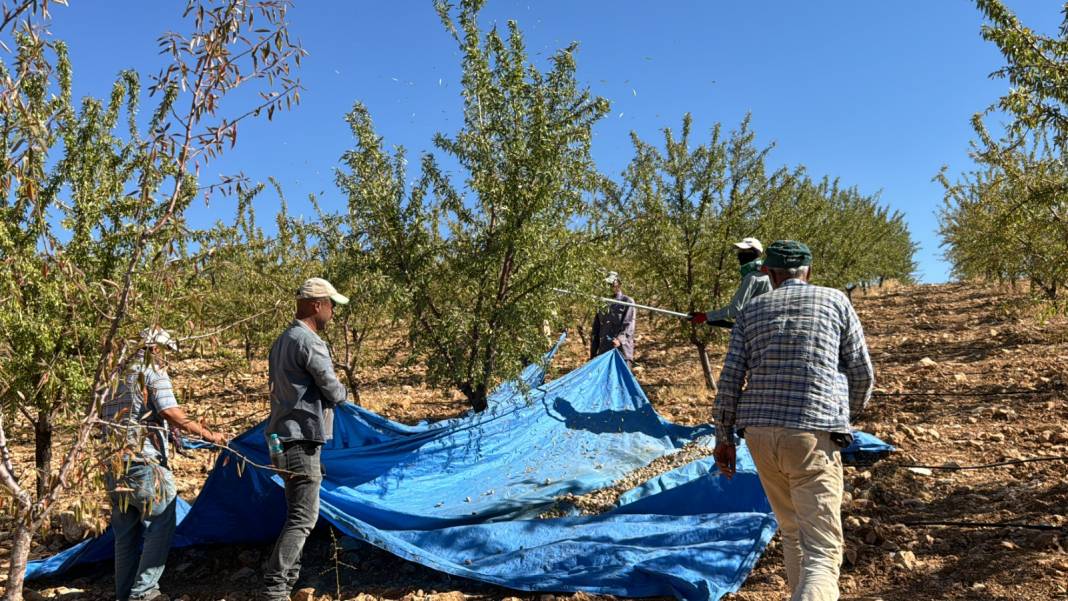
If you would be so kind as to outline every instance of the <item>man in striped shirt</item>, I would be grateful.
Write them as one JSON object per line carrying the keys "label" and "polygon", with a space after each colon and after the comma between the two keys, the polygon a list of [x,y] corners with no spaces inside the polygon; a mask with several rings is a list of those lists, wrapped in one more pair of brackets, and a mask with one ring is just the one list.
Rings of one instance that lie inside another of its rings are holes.
{"label": "man in striped shirt", "polygon": [[838,600],[838,578],[844,543],[840,517],[843,483],[840,449],[851,440],[850,420],[860,414],[870,397],[875,378],[860,322],[847,297],[841,291],[807,284],[811,273],[811,253],[805,244],[793,241],[778,241],[769,246],[762,270],[769,275],[774,290],[750,301],[735,322],[721,375],[716,403],[716,461],[722,473],[731,478],[735,468],[735,434],[745,437],[762,484],[780,526],[788,579],[793,601]]}
{"label": "man in striped shirt", "polygon": [[111,524],[115,539],[115,578],[116,596],[121,601],[147,601],[161,597],[158,582],[163,572],[176,524],[176,490],[174,477],[169,468],[168,425],[218,445],[226,445],[226,436],[210,430],[187,416],[175,397],[170,379],[164,367],[166,349],[177,350],[177,345],[167,331],[155,326],[142,331],[140,349],[131,359],[114,395],[106,400],[101,410],[105,433],[121,449],[114,456],[106,478],[112,507]]}

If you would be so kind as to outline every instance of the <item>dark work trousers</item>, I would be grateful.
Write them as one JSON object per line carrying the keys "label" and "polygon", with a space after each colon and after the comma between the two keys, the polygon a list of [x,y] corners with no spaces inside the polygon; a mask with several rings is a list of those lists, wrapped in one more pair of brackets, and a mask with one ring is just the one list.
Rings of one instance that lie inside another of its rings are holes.
{"label": "dark work trousers", "polygon": [[321,463],[321,444],[305,441],[285,442],[281,469],[292,473],[282,473],[285,483],[285,495],[287,506],[286,520],[266,567],[265,574],[265,596],[269,599],[287,599],[300,574],[301,556],[305,542],[317,522],[320,502],[319,495],[322,480]]}

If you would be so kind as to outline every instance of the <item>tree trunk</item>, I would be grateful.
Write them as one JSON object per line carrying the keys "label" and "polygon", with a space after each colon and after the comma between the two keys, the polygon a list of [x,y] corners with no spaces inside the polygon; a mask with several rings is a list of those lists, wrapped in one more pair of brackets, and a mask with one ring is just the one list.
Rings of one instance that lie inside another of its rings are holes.
{"label": "tree trunk", "polygon": [[23,597],[23,592],[25,573],[31,548],[33,530],[29,521],[28,510],[19,512],[14,526],[13,541],[8,572],[4,601],[21,601]]}
{"label": "tree trunk", "polygon": [[349,391],[352,393],[355,404],[362,406],[359,382],[352,365],[341,365],[341,368],[345,375],[349,385]]}
{"label": "tree trunk", "polygon": [[707,349],[705,344],[699,341],[694,341],[700,361],[702,370],[707,388],[715,394],[718,392],[717,385],[713,376],[710,362],[707,353]]}
{"label": "tree trunk", "polygon": [[485,383],[473,388],[468,382],[459,387],[460,391],[465,395],[472,408],[476,412],[484,412],[488,407],[486,389]]}
{"label": "tree trunk", "polygon": [[43,498],[47,492],[51,476],[53,428],[51,416],[48,412],[41,411],[35,424],[35,449],[36,487],[37,498]]}
{"label": "tree trunk", "polygon": [[471,400],[472,407],[474,411],[479,413],[483,412],[488,408],[487,395],[485,394],[485,390],[483,386],[479,386],[476,395]]}
{"label": "tree trunk", "polygon": [[[481,381],[474,389],[474,396],[470,398],[473,409],[477,412],[484,412],[488,407],[487,397],[489,392],[488,387],[495,369],[497,355],[496,352],[496,334],[491,334],[483,354]],[[488,325],[491,333],[495,331],[497,325],[493,319]]]}
{"label": "tree trunk", "polygon": [[585,349],[589,348],[590,344],[589,340],[587,336],[586,329],[588,326],[586,319],[580,319],[576,329],[579,335],[579,337]]}

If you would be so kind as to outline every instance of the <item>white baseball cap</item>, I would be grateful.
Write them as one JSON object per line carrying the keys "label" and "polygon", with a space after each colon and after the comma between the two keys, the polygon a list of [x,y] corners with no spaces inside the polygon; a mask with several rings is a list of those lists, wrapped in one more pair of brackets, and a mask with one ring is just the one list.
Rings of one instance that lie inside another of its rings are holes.
{"label": "white baseball cap", "polygon": [[764,250],[762,243],[758,239],[751,237],[747,237],[739,242],[734,243],[734,247],[741,249],[754,249],[763,254]]}
{"label": "white baseball cap", "polygon": [[322,278],[313,277],[305,280],[298,290],[297,294],[297,298],[302,299],[316,299],[329,298],[335,303],[341,305],[345,305],[349,303],[349,298],[340,294],[330,282]]}
{"label": "white baseball cap", "polygon": [[167,331],[157,326],[143,329],[140,334],[142,347],[163,346],[175,351],[178,349],[177,343]]}
{"label": "white baseball cap", "polygon": [[605,284],[615,284],[621,282],[620,278],[617,272],[611,270],[604,279]]}

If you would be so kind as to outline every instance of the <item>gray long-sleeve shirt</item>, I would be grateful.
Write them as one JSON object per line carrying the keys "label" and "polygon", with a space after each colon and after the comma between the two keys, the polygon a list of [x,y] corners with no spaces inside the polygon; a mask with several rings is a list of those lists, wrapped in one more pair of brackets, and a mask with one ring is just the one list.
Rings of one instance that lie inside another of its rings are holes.
{"label": "gray long-sleeve shirt", "polygon": [[743,276],[733,297],[727,306],[712,312],[707,313],[707,320],[710,322],[724,320],[735,320],[747,303],[753,298],[772,290],[770,279],[759,271],[753,270]]}
{"label": "gray long-sleeve shirt", "polygon": [[271,414],[264,436],[276,433],[281,441],[308,441],[322,443],[332,439],[333,407],[346,401],[346,390],[337,378],[327,344],[301,320],[295,320],[273,343],[268,359]]}
{"label": "gray long-sleeve shirt", "polygon": [[[612,340],[619,339],[621,352],[626,360],[631,361],[633,357],[635,328],[635,311],[634,307],[615,304],[609,304],[594,316],[591,340],[591,358],[615,348]],[[635,302],[629,297],[620,293],[613,296],[617,300],[628,303]]]}

